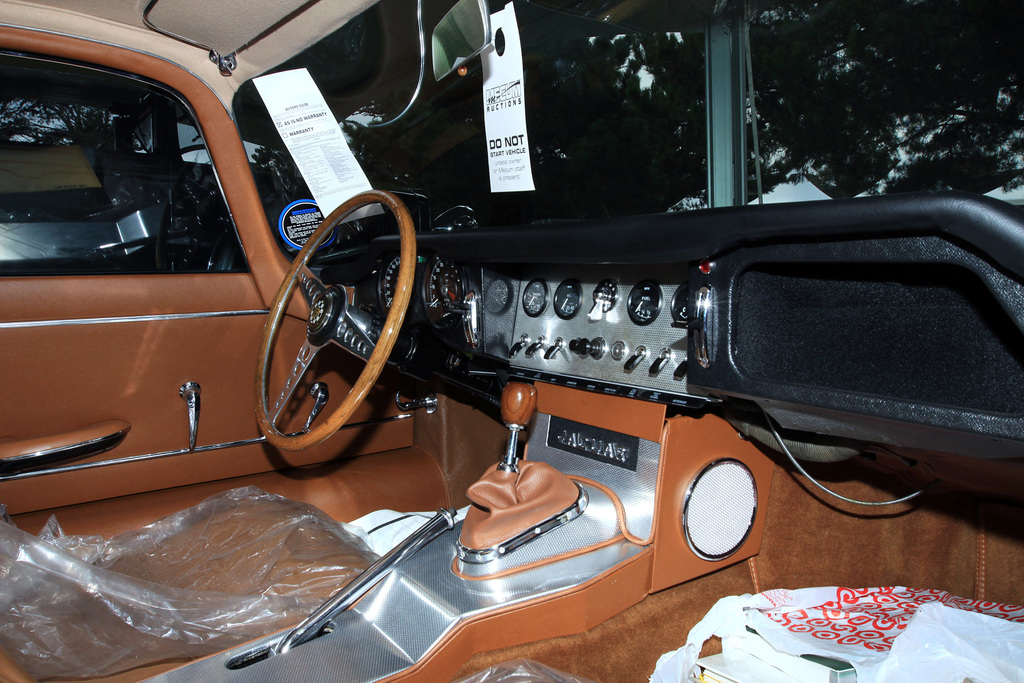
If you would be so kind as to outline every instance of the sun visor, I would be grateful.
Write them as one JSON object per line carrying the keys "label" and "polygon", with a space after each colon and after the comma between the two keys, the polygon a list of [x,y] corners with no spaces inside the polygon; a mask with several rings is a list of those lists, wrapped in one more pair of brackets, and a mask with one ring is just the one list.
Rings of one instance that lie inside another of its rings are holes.
{"label": "sun visor", "polygon": [[315,0],[248,0],[243,8],[234,3],[209,2],[209,0],[153,0],[146,9],[146,20],[161,32],[171,33],[188,41],[208,47],[223,55],[232,53],[283,23],[309,5],[314,4]]}

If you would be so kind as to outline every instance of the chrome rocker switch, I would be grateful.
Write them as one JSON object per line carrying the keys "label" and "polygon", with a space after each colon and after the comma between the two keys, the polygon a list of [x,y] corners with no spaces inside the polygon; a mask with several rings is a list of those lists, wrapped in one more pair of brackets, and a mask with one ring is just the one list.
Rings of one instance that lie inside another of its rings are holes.
{"label": "chrome rocker switch", "polygon": [[558,337],[552,346],[548,348],[544,355],[544,360],[552,360],[563,347],[564,346],[564,342],[562,338]]}
{"label": "chrome rocker switch", "polygon": [[531,358],[544,348],[546,339],[542,334],[537,340],[526,349],[525,354],[526,357]]}
{"label": "chrome rocker switch", "polygon": [[531,343],[531,339],[528,334],[523,334],[520,338],[510,349],[508,355],[510,359],[514,357],[528,345]]}

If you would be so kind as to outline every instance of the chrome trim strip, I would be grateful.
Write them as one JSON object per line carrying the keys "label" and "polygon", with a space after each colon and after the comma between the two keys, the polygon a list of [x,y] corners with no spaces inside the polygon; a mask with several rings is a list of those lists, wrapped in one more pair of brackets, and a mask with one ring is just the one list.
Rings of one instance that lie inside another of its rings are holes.
{"label": "chrome trim strip", "polygon": [[121,443],[125,439],[131,427],[126,424],[125,428],[111,434],[104,435],[87,441],[32,452],[0,459],[0,480],[36,468],[44,468],[48,465],[63,461],[98,455],[111,450]]}
{"label": "chrome trim strip", "polygon": [[[266,442],[266,437],[261,437],[203,446],[197,446],[192,452],[187,448],[150,454],[146,454],[101,461],[71,465],[49,469],[38,470],[5,476],[0,476],[0,482],[14,481],[46,475],[92,469],[101,467],[161,459],[174,456],[213,451],[242,446],[261,444]],[[407,419],[413,417],[412,413],[404,413],[394,416],[369,420],[344,425],[337,431]]]}
{"label": "chrome trim strip", "polygon": [[119,323],[201,319],[208,318],[260,315],[267,315],[270,310],[260,309],[237,311],[222,311],[174,314],[160,314],[133,316],[118,316],[89,318],[30,321],[20,321],[0,322],[0,329],[14,329],[40,327],[74,325],[108,324]]}

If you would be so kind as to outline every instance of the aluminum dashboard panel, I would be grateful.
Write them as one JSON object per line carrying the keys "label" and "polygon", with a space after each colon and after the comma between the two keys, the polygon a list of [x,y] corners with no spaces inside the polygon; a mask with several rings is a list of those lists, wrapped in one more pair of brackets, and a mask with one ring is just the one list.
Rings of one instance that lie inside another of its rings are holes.
{"label": "aluminum dashboard panel", "polygon": [[636,437],[638,444],[635,460],[635,471],[617,465],[604,462],[549,445],[552,441],[557,442],[560,436],[551,432],[552,416],[538,412],[534,419],[528,444],[528,459],[546,462],[565,474],[590,479],[611,489],[618,497],[623,507],[627,530],[638,539],[649,539],[652,532],[658,471],[660,460],[660,444]]}
{"label": "aluminum dashboard panel", "polygon": [[[707,397],[690,395],[687,382],[689,297],[686,266],[664,266],[567,265],[534,267],[524,272],[515,303],[514,343],[510,355],[511,373],[517,376],[654,401],[697,407],[706,404]],[[565,293],[575,288],[570,298],[569,304]],[[610,299],[606,286],[615,290]]]}

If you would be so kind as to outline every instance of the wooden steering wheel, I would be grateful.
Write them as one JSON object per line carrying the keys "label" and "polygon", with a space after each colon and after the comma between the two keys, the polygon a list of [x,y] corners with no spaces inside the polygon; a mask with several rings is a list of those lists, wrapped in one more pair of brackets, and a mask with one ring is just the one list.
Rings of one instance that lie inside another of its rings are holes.
{"label": "wooden steering wheel", "polygon": [[[396,342],[412,293],[416,261],[416,243],[412,218],[401,200],[390,192],[371,190],[353,197],[334,210],[308,239],[297,256],[275,296],[262,336],[256,372],[256,414],[260,429],[270,443],[284,450],[295,451],[321,444],[342,427],[363,401],[377,380]],[[394,215],[398,223],[400,240],[400,264],[393,302],[381,329],[377,333],[371,315],[350,305],[347,291],[341,286],[325,286],[308,267],[309,260],[333,229],[356,210],[371,204],[381,204]],[[366,360],[366,365],[343,401],[316,426],[308,431],[291,434],[281,432],[275,424],[292,395],[299,380],[319,350],[331,342]],[[271,408],[268,397],[269,356],[295,287],[299,287],[310,309],[306,339],[299,351],[279,397]]]}

